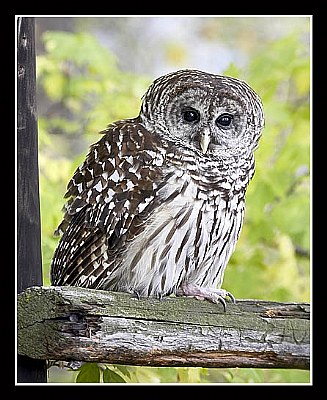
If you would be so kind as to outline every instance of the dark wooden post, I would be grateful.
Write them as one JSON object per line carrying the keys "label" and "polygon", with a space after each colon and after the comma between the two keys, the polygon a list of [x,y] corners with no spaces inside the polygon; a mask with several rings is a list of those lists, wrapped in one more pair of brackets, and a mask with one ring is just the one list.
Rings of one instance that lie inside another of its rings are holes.
{"label": "dark wooden post", "polygon": [[[42,270],[40,228],[39,190],[38,181],[38,153],[37,130],[36,89],[36,72],[35,49],[35,23],[34,18],[24,18],[20,17],[17,21],[17,75],[17,164],[17,252],[17,288],[18,294],[29,286],[42,285]],[[46,382],[46,368],[45,361],[32,359],[27,357],[17,356],[17,382]]]}

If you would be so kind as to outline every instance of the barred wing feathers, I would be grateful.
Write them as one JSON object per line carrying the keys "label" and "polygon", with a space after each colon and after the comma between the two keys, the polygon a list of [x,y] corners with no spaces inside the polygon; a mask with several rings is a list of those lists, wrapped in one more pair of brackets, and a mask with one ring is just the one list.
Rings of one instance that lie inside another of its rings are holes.
{"label": "barred wing feathers", "polygon": [[124,247],[125,242],[130,240],[142,230],[142,226],[155,207],[156,201],[155,193],[162,181],[161,168],[164,158],[160,150],[160,143],[154,141],[154,137],[135,119],[115,123],[102,132],[104,136],[96,143],[92,145],[84,163],[76,170],[68,185],[65,197],[69,199],[66,205],[64,218],[55,233],[63,235],[54,255],[51,270],[51,280],[54,285],[75,285],[95,288],[101,286],[101,282],[115,265],[115,260]]}

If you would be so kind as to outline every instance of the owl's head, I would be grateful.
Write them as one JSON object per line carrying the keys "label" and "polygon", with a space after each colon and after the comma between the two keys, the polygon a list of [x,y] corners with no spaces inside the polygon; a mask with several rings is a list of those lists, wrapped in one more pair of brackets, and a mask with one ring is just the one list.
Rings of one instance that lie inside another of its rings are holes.
{"label": "owl's head", "polygon": [[141,120],[148,130],[177,145],[183,145],[198,154],[210,157],[220,157],[234,155],[246,151],[252,151],[257,147],[264,121],[262,104],[258,95],[243,81],[230,77],[212,74],[196,70],[181,70],[161,77],[155,80],[144,95],[140,115]]}

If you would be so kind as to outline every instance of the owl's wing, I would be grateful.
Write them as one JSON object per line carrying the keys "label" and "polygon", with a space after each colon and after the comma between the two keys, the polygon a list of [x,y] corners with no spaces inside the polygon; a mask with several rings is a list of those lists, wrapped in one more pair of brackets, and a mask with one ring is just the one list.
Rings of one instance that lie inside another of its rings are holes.
{"label": "owl's wing", "polygon": [[56,230],[56,234],[63,234],[53,257],[51,268],[51,282],[56,285],[75,285],[92,287],[91,282],[86,281],[89,275],[93,280],[104,271],[100,259],[103,255],[105,249],[116,251],[123,246],[125,241],[138,234],[137,230],[141,229],[141,221],[146,219],[151,213],[156,203],[156,192],[162,181],[161,170],[164,161],[164,157],[160,151],[161,146],[157,139],[151,134],[136,120],[127,120],[111,125],[103,132],[104,136],[92,146],[84,162],[75,172],[67,187],[65,198],[69,199],[64,208],[65,212],[64,219]]}

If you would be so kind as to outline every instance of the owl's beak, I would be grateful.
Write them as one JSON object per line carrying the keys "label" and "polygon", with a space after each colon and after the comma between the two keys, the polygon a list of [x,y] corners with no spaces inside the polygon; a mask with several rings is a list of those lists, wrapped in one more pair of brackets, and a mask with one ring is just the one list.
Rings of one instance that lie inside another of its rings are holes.
{"label": "owl's beak", "polygon": [[204,154],[206,154],[208,147],[210,143],[210,133],[209,129],[206,129],[201,136],[200,141],[200,146],[203,153]]}

